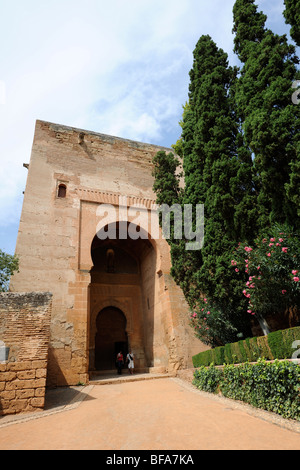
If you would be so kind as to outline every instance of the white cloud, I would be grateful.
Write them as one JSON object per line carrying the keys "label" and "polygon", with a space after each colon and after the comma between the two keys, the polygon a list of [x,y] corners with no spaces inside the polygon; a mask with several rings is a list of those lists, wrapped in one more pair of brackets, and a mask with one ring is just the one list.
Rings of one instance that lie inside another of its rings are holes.
{"label": "white cloud", "polygon": [[[26,182],[26,171],[21,164],[29,161],[35,121],[41,119],[123,137],[165,145],[170,145],[168,138],[179,132],[178,123],[181,117],[182,105],[187,100],[189,73],[193,59],[192,52],[201,34],[208,34],[235,60],[232,52],[232,8],[234,0],[147,0],[87,0],[83,3],[78,0],[53,0],[49,2],[37,0],[0,2],[0,41],[3,46],[0,53],[0,81],[5,84],[5,104],[0,104],[0,153],[1,157],[0,176],[1,181],[0,198],[0,227],[13,223],[19,224],[20,198]],[[281,5],[282,0],[274,0],[271,4]],[[269,2],[262,0],[263,6]]]}

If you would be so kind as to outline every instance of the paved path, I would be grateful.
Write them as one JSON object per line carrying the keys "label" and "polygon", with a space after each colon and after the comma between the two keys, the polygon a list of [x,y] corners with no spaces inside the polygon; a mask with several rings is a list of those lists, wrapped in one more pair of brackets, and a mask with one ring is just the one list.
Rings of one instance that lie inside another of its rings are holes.
{"label": "paved path", "polygon": [[[49,404],[46,411],[32,415],[23,415],[16,418],[4,417],[0,419],[0,450],[7,450],[125,450],[238,450],[242,449],[283,450],[300,450],[300,424],[277,418],[272,414],[258,411],[227,399],[215,397],[199,391],[186,382],[176,378],[161,378],[157,380],[153,379],[130,382],[99,384],[59,391],[55,397],[62,402]],[[271,423],[273,418],[278,424]],[[62,397],[67,397],[64,403]]]}

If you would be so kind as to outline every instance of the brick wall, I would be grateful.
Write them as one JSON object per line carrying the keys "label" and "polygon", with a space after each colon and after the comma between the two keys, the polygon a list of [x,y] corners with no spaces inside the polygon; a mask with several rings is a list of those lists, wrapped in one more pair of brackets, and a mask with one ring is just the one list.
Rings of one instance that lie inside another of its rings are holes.
{"label": "brick wall", "polygon": [[0,363],[0,415],[12,414],[22,412],[35,411],[44,407],[47,367],[48,349],[50,334],[51,304],[52,294],[48,293],[0,293],[0,347],[6,346],[9,350],[7,361]]}

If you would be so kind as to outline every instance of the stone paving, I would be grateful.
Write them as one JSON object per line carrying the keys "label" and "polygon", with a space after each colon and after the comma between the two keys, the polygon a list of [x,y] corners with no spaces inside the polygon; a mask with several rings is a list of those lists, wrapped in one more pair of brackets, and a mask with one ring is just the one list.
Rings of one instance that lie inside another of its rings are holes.
{"label": "stone paving", "polygon": [[221,397],[201,392],[184,380],[168,376],[147,374],[134,375],[112,376],[97,378],[85,386],[48,390],[45,410],[38,413],[15,416],[0,417],[0,450],[21,450],[25,449],[42,450],[224,450],[300,450],[300,423],[283,419],[273,414]]}

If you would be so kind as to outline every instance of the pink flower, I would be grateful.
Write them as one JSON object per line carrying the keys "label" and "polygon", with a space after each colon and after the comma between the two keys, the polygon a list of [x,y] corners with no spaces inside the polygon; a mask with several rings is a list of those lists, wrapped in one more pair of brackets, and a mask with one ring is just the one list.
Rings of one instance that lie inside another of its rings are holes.
{"label": "pink flower", "polygon": [[283,295],[286,294],[287,291],[286,290],[282,290],[282,293]]}
{"label": "pink flower", "polygon": [[275,244],[273,243],[269,243],[269,246],[273,246]]}
{"label": "pink flower", "polygon": [[250,310],[247,310],[247,313],[252,313],[252,310],[248,309]]}
{"label": "pink flower", "polygon": [[279,242],[283,242],[283,239],[281,238],[279,238]]}
{"label": "pink flower", "polygon": [[207,314],[208,315],[212,312],[208,311]]}
{"label": "pink flower", "polygon": [[270,241],[273,242],[275,241],[275,238],[270,238]]}
{"label": "pink flower", "polygon": [[237,262],[233,260],[231,260],[231,264],[232,266],[236,266]]}
{"label": "pink flower", "polygon": [[283,247],[282,249],[283,250],[281,251],[286,253],[288,249],[287,247]]}
{"label": "pink flower", "polygon": [[251,252],[252,250],[252,248],[250,247],[245,247],[245,251],[247,252]]}
{"label": "pink flower", "polygon": [[271,253],[267,253],[267,256],[270,257],[271,257]]}
{"label": "pink flower", "polygon": [[258,266],[257,269],[258,271],[260,268],[260,266]]}
{"label": "pink flower", "polygon": [[292,274],[295,275],[298,273],[298,270],[292,270]]}
{"label": "pink flower", "polygon": [[293,279],[295,282],[299,282],[300,279],[298,279],[300,278],[295,276]]}
{"label": "pink flower", "polygon": [[234,271],[239,272],[239,269],[237,268],[234,269],[236,270]]}

